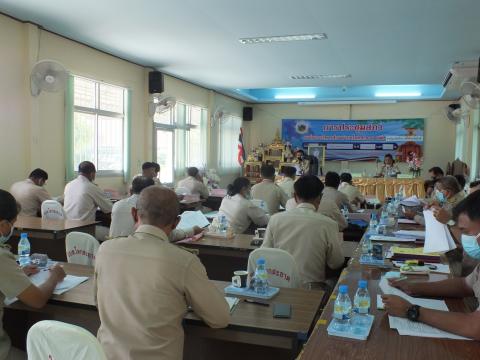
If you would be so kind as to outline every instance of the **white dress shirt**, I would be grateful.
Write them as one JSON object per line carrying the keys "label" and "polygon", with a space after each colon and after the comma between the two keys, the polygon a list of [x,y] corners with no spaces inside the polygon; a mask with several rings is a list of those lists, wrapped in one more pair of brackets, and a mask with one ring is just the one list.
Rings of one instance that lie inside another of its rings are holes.
{"label": "white dress shirt", "polygon": [[251,189],[252,198],[262,200],[267,204],[268,209],[270,216],[278,212],[280,205],[285,206],[287,201],[289,197],[287,195],[279,186],[275,184],[272,180],[264,179],[261,183],[254,185]]}
{"label": "white dress shirt", "polygon": [[333,269],[341,267],[344,262],[344,257],[341,242],[338,235],[338,226],[334,221],[315,211],[315,207],[311,204],[305,203],[301,203],[294,209],[274,215],[270,220],[265,234],[265,238],[262,247],[271,248],[278,248],[289,252],[294,258],[297,264],[301,279],[304,284],[312,282],[321,282],[325,280],[325,267],[328,266]]}
{"label": "white dress shirt", "polygon": [[189,177],[179,181],[177,187],[178,188],[182,187],[187,189],[190,191],[190,195],[198,195],[205,199],[209,197],[209,191],[206,185],[205,184],[194,177],[189,176]]}
{"label": "white dress shirt", "polygon": [[358,188],[352,185],[347,182],[342,182],[339,187],[339,191],[346,195],[350,203],[355,203],[362,202],[366,199],[364,197],[358,189]]}
{"label": "white dress shirt", "polygon": [[88,221],[94,221],[97,207],[104,213],[110,213],[112,209],[112,202],[107,198],[102,190],[83,175],[78,175],[78,177],[67,184],[64,191],[64,209],[68,219]]}
{"label": "white dress shirt", "polygon": [[325,187],[322,194],[322,200],[327,199],[332,201],[336,203],[339,208],[342,208],[342,206],[346,206],[350,212],[352,210],[348,197],[343,193],[332,187],[326,186]]}
{"label": "white dress shirt", "polygon": [[[131,208],[135,208],[138,200],[139,194],[134,194],[129,197],[121,200],[117,202],[113,205],[111,217],[111,223],[109,233],[109,238],[124,237],[132,235],[135,231],[135,223],[131,212]],[[185,230],[177,229],[173,230],[170,234],[169,239],[172,242],[178,241],[194,235],[193,227]]]}
{"label": "white dress shirt", "polygon": [[36,185],[31,179],[27,179],[15,183],[11,186],[10,193],[14,196],[16,200],[21,206],[21,210],[20,215],[31,216],[36,217],[40,213],[42,201],[49,200],[52,198],[47,191],[43,187]]}
{"label": "white dress shirt", "polygon": [[288,198],[293,198],[294,194],[294,185],[295,181],[291,178],[287,177],[282,180],[282,181],[278,183],[278,186],[287,194]]}
{"label": "white dress shirt", "polygon": [[218,214],[225,215],[230,225],[235,233],[239,234],[243,233],[248,229],[252,222],[259,226],[263,226],[267,225],[269,218],[265,211],[246,199],[239,194],[232,196],[227,195],[222,201]]}
{"label": "white dress shirt", "polygon": [[[317,212],[335,221],[338,225],[340,231],[342,231],[348,227],[348,223],[338,207],[334,202],[328,199],[322,198],[319,206]],[[288,211],[296,208],[298,205],[294,198],[288,200],[285,208]]]}

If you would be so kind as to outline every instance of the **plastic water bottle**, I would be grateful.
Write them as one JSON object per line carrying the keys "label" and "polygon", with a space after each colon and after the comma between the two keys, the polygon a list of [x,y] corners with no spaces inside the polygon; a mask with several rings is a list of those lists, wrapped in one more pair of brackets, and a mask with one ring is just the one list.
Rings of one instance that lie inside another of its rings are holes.
{"label": "plastic water bottle", "polygon": [[342,205],[342,211],[341,209],[342,214],[347,222],[348,222],[349,218],[349,211],[347,206],[346,205]]}
{"label": "plastic water bottle", "polygon": [[30,248],[31,250],[29,239],[28,241],[27,233],[21,233],[20,239],[18,243],[18,260],[21,267],[28,265],[30,262]]}
{"label": "plastic water bottle", "polygon": [[258,294],[266,294],[268,289],[268,274],[266,270],[266,262],[264,258],[258,258],[256,264],[256,270],[254,276],[254,291]]}
{"label": "plastic water bottle", "polygon": [[382,225],[388,225],[388,217],[389,219],[388,212],[385,210],[387,209],[383,209],[381,213],[379,224]]}
{"label": "plastic water bottle", "polygon": [[372,234],[378,234],[378,223],[377,216],[375,212],[372,212],[370,217],[369,228],[369,232]]}
{"label": "plastic water bottle", "polygon": [[228,222],[225,215],[220,215],[219,220],[219,228],[220,232],[226,231],[226,230],[228,226]]}
{"label": "plastic water bottle", "polygon": [[333,321],[333,326],[336,331],[347,332],[350,328],[350,320],[351,316],[352,304],[348,294],[348,285],[340,285],[339,288],[339,294],[338,294],[334,304]]}
{"label": "plastic water bottle", "polygon": [[362,325],[368,323],[367,315],[369,314],[371,301],[370,300],[370,296],[367,287],[367,280],[360,280],[358,283],[358,288],[354,297],[354,317],[352,321],[354,325]]}

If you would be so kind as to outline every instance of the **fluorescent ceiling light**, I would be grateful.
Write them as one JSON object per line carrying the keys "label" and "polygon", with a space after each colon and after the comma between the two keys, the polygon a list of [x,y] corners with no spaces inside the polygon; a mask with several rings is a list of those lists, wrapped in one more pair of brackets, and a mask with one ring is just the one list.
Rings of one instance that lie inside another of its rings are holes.
{"label": "fluorescent ceiling light", "polygon": [[317,40],[323,40],[327,39],[327,35],[324,33],[318,33],[316,34],[310,34],[290,35],[278,36],[262,37],[242,38],[238,39],[241,44],[255,44],[261,43],[284,42],[294,41]]}
{"label": "fluorescent ceiling light", "polygon": [[322,74],[318,75],[293,75],[289,77],[293,80],[302,80],[321,79],[329,79],[346,78],[350,78],[352,74]]}
{"label": "fluorescent ceiling light", "polygon": [[410,92],[377,92],[375,93],[375,97],[387,97],[391,98],[402,97],[419,97],[423,94],[421,92],[417,91],[412,91]]}
{"label": "fluorescent ceiling light", "polygon": [[356,100],[348,101],[338,100],[340,101],[327,101],[321,102],[323,101],[307,102],[300,102],[296,103],[299,105],[306,106],[332,105],[358,105],[379,104],[392,104],[398,102],[395,100],[362,100],[354,101]]}
{"label": "fluorescent ceiling light", "polygon": [[314,94],[284,94],[286,95],[278,94],[280,95],[275,95],[274,98],[278,100],[298,99],[312,99],[316,98],[316,95]]}

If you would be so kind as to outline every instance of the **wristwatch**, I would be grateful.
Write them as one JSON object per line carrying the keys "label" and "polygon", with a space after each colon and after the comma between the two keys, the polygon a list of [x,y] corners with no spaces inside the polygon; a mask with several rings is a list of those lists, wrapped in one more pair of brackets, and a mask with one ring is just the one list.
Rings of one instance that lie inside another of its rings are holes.
{"label": "wristwatch", "polygon": [[406,316],[408,319],[414,322],[417,322],[419,318],[420,314],[420,306],[416,305],[412,305],[407,309]]}

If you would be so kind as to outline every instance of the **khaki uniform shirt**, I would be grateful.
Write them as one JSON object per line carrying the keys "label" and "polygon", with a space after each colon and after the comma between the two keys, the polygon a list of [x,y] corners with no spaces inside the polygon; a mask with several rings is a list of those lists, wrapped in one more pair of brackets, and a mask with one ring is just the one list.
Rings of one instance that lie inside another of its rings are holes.
{"label": "khaki uniform shirt", "polygon": [[42,187],[37,185],[30,179],[25,179],[27,180],[20,181],[13,184],[10,189],[10,192],[21,205],[21,210],[20,215],[30,216],[37,217],[40,212],[43,201],[52,199],[47,191]]}
{"label": "khaki uniform shirt", "polygon": [[193,177],[188,177],[179,181],[177,187],[178,188],[182,187],[187,189],[189,190],[191,195],[198,195],[202,198],[207,199],[209,196],[209,191],[206,185],[202,182]]}
{"label": "khaki uniform shirt", "polygon": [[211,327],[217,328],[226,327],[230,320],[229,307],[222,294],[208,278],[204,267],[196,256],[170,243],[166,234],[160,228],[142,224],[132,236],[109,240],[101,245],[97,254],[95,268],[95,292],[101,323],[98,333],[98,338],[108,358],[113,360],[130,359],[148,360],[152,359],[182,359],[184,337],[182,322],[188,306]]}
{"label": "khaki uniform shirt", "polygon": [[[111,217],[111,223],[109,233],[109,238],[124,237],[131,235],[135,232],[135,225],[133,217],[131,213],[131,209],[136,206],[139,194],[133,194],[128,198],[120,200],[113,205]],[[193,228],[184,230],[176,229],[171,232],[168,239],[172,242],[178,241],[194,235]]]}
{"label": "khaki uniform shirt", "polygon": [[0,360],[6,359],[11,346],[9,336],[4,332],[2,323],[3,319],[3,310],[5,298],[15,298],[19,295],[31,285],[30,281],[19,266],[17,264],[13,255],[8,248],[0,245]]}
{"label": "khaki uniform shirt", "polygon": [[342,193],[346,195],[350,203],[352,203],[363,202],[365,199],[358,189],[358,188],[346,182],[342,182],[340,185],[338,190]]}
{"label": "khaki uniform shirt", "polygon": [[88,221],[94,221],[97,208],[98,207],[105,213],[110,213],[112,209],[112,202],[108,199],[100,188],[89,180],[84,175],[79,175],[78,177],[67,184],[64,191],[64,209],[67,215],[67,219]]}
{"label": "khaki uniform shirt", "polygon": [[287,177],[282,180],[282,181],[278,183],[278,186],[287,194],[288,198],[293,198],[294,194],[294,185],[295,181],[292,179]]}
{"label": "khaki uniform shirt", "polygon": [[[317,212],[335,221],[338,225],[340,231],[342,231],[348,227],[348,223],[338,207],[334,202],[328,199],[322,198],[319,206]],[[288,200],[286,206],[286,210],[288,211],[296,208],[298,204],[296,202],[294,198]]]}
{"label": "khaki uniform shirt", "polygon": [[236,234],[242,234],[249,228],[253,221],[254,225],[263,226],[267,225],[269,218],[265,211],[249,200],[245,199],[242,195],[238,194],[237,195],[224,197],[219,208],[219,215],[225,215],[231,227]]}
{"label": "khaki uniform shirt", "polygon": [[352,210],[350,204],[348,197],[343,193],[332,187],[330,187],[326,186],[323,191],[322,196],[322,200],[325,199],[333,201],[341,210],[342,206],[347,206],[350,212]]}
{"label": "khaki uniform shirt", "polygon": [[285,206],[287,201],[289,198],[285,192],[277,185],[273,181],[269,180],[264,180],[260,183],[255,185],[251,188],[251,193],[253,198],[265,201],[267,205],[270,216],[278,212],[280,205]]}
{"label": "khaki uniform shirt", "polygon": [[301,279],[304,284],[312,282],[321,282],[325,280],[325,267],[328,266],[333,269],[341,267],[344,263],[344,257],[341,242],[338,235],[338,226],[334,221],[315,211],[315,207],[311,204],[301,203],[294,209],[272,216],[266,230],[264,241],[261,247],[274,248],[278,248],[289,252],[294,258],[297,264]]}
{"label": "khaki uniform shirt", "polygon": [[[466,277],[465,281],[468,287],[470,287],[473,291],[475,296],[480,303],[480,265],[477,265],[471,274]],[[477,309],[478,312],[480,309],[480,305]]]}

